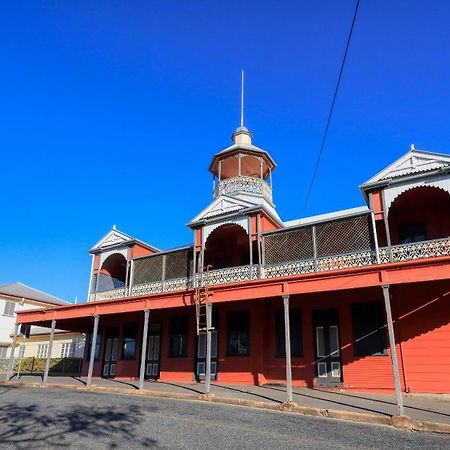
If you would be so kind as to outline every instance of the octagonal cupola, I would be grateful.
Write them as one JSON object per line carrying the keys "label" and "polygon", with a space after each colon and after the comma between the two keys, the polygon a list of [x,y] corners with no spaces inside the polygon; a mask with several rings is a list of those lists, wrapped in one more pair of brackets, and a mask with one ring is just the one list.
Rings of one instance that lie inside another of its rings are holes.
{"label": "octagonal cupola", "polygon": [[253,136],[247,128],[241,124],[232,135],[232,145],[219,152],[214,155],[209,168],[214,177],[214,191],[213,195],[214,199],[221,195],[236,196],[244,195],[257,196],[262,197],[272,205],[272,172],[277,166],[267,151],[255,146],[252,142]]}

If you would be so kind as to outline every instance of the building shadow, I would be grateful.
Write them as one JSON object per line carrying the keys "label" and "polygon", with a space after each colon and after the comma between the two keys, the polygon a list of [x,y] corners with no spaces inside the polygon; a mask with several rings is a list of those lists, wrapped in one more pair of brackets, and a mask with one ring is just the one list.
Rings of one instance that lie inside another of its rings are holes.
{"label": "building shadow", "polygon": [[197,394],[202,394],[204,393],[202,390],[193,388],[194,387],[189,387],[185,385],[181,384],[161,381],[157,381],[156,383],[175,387],[193,392]]}
{"label": "building shadow", "polygon": [[[91,439],[100,448],[107,448],[112,449],[120,447],[119,442],[132,442],[139,448],[153,448],[158,447],[158,440],[148,437],[139,437],[138,429],[142,423],[144,414],[138,406],[134,405],[126,407],[100,406],[95,408],[82,406],[76,406],[52,413],[42,408],[37,404],[27,404],[21,407],[15,402],[9,402],[0,406],[0,448],[29,448],[34,447],[43,448],[71,446],[82,439],[86,440]],[[156,411],[158,408],[147,405],[144,411],[152,410]]]}
{"label": "building shadow", "polygon": [[253,392],[244,389],[240,389],[233,387],[217,384],[213,384],[214,388],[219,388],[231,391],[233,391],[248,395],[266,400],[280,404],[283,402],[275,398],[270,397]]}
{"label": "building shadow", "polygon": [[[382,410],[364,407],[350,403],[347,403],[339,401],[326,398],[321,398],[313,395],[309,395],[305,393],[301,393],[294,391],[293,394],[294,398],[297,397],[302,397],[324,402],[332,404],[337,405],[348,407],[356,410],[369,412],[371,413],[383,415],[391,417],[389,416],[393,415]],[[271,386],[263,386],[263,388],[273,390],[284,392],[284,390]]]}

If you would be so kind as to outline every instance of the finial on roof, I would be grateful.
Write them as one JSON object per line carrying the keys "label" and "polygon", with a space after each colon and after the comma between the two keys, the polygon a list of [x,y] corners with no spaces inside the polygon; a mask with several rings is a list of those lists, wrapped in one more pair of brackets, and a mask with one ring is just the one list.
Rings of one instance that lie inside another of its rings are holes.
{"label": "finial on roof", "polygon": [[241,73],[241,108],[240,127],[243,128],[244,126],[244,71],[242,68]]}
{"label": "finial on roof", "polygon": [[416,150],[415,146],[416,145],[412,144],[410,146],[410,151]]}
{"label": "finial on roof", "polygon": [[113,230],[116,230],[116,226],[115,223],[112,227]]}
{"label": "finial on roof", "polygon": [[244,71],[242,68],[241,73],[241,93],[240,116],[240,125],[232,135],[232,140],[235,144],[242,145],[252,145],[252,135],[249,131],[244,125]]}

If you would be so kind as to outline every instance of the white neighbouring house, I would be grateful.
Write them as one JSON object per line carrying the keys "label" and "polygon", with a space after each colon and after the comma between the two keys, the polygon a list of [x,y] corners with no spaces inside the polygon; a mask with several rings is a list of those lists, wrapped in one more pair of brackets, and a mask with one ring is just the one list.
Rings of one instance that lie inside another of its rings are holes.
{"label": "white neighbouring house", "polygon": [[[16,313],[19,311],[67,305],[70,303],[19,282],[15,282],[10,284],[0,285],[0,361],[9,358],[13,340],[14,326],[16,322]],[[15,358],[35,357],[44,359],[47,355],[50,329],[39,327],[32,327],[28,339],[20,334],[15,349]],[[82,357],[84,350],[84,336],[80,333],[67,332],[62,330],[55,330],[55,334],[51,358]]]}

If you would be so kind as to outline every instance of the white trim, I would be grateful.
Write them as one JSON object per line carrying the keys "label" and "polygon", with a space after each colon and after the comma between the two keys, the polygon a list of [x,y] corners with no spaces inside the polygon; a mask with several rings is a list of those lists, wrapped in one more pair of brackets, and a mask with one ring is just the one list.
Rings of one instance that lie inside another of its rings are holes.
{"label": "white trim", "polygon": [[203,229],[202,235],[203,245],[204,246],[208,238],[214,230],[218,228],[223,225],[230,224],[234,224],[239,226],[243,228],[246,233],[249,234],[248,223],[248,216],[243,216],[243,217],[226,220],[222,222],[214,223],[215,224],[206,225]]}
{"label": "white trim", "polygon": [[[317,356],[319,357],[323,357],[327,356],[325,354],[321,354],[319,346],[318,330],[320,329],[322,330],[323,342],[323,346],[325,347],[325,342],[324,327],[322,326],[317,326],[315,327],[316,339],[316,348]],[[325,353],[325,348],[323,349]]]}
{"label": "white trim", "polygon": [[[336,325],[331,325],[330,327],[329,325],[330,334],[329,332],[330,342],[330,355],[328,356],[339,356],[340,354],[339,332],[339,327]],[[337,349],[335,351],[331,351],[331,331],[333,328],[336,332],[336,344]]]}
{"label": "white trim", "polygon": [[[318,362],[317,365],[317,369],[318,377],[321,378],[327,378],[328,373],[327,370],[327,363],[325,362]],[[325,367],[325,369],[324,374],[321,374],[321,367]]]}
{"label": "white trim", "polygon": [[412,181],[408,183],[397,184],[391,187],[386,188],[384,192],[386,204],[386,211],[389,212],[389,210],[396,198],[405,192],[412,189],[419,187],[431,187],[438,188],[450,194],[450,176],[441,175],[421,180]]}
{"label": "white trim", "polygon": [[341,366],[340,362],[331,362],[331,376],[335,378],[341,378]]}
{"label": "white trim", "polygon": [[125,257],[126,261],[127,259],[128,261],[129,247],[121,247],[123,248],[118,248],[104,252],[99,255],[99,270],[101,270],[103,264],[108,257],[116,253],[121,254]]}

